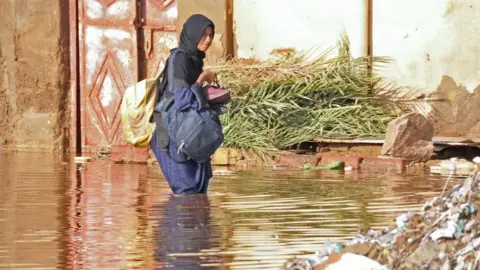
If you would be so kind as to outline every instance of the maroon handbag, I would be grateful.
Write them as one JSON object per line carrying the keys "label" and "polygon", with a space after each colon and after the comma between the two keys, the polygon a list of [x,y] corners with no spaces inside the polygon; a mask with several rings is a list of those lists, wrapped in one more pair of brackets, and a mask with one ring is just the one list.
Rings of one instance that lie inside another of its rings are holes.
{"label": "maroon handbag", "polygon": [[209,103],[226,103],[230,101],[231,100],[231,96],[229,91],[218,86],[210,85],[203,87],[203,91],[206,98]]}

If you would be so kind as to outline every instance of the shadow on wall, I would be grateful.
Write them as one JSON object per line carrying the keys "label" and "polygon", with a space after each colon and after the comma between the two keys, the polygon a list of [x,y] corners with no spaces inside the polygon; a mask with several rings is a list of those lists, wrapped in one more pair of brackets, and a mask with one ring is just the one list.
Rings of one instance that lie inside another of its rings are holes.
{"label": "shadow on wall", "polygon": [[435,121],[436,135],[441,136],[480,138],[480,84],[471,94],[465,86],[456,83],[454,79],[448,76],[444,75],[436,91],[430,94],[430,98],[434,100],[442,100],[431,104],[432,110],[430,117]]}

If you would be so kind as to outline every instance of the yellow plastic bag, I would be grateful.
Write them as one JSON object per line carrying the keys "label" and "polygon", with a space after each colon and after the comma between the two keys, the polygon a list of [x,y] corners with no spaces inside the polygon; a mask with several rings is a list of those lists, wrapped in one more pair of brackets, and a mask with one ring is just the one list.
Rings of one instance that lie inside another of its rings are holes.
{"label": "yellow plastic bag", "polygon": [[141,81],[133,85],[126,89],[121,105],[121,118],[122,122],[123,138],[125,142],[138,148],[144,148],[149,147],[152,136],[155,129],[155,123],[149,123],[156,104],[159,80],[150,78]]}

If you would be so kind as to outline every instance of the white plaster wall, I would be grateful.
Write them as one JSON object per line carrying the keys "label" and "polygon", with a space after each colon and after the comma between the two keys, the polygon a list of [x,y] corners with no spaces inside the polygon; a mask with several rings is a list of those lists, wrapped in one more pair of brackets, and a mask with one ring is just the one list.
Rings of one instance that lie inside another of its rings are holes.
{"label": "white plaster wall", "polygon": [[476,0],[380,0],[374,1],[373,12],[373,51],[375,55],[392,56],[395,62],[383,73],[400,84],[418,87],[428,92],[435,91],[443,75],[447,75],[466,87],[471,92],[480,84],[480,1]]}
{"label": "white plaster wall", "polygon": [[237,55],[241,58],[254,57],[258,59],[265,59],[269,57],[271,51],[277,48],[294,48],[300,51],[306,51],[314,49],[318,52],[335,45],[340,37],[341,33],[345,30],[349,36],[353,56],[365,55],[365,39],[366,35],[365,22],[366,18],[365,1],[361,0],[300,0],[296,2],[289,0],[234,0],[234,13],[236,40],[238,45]]}

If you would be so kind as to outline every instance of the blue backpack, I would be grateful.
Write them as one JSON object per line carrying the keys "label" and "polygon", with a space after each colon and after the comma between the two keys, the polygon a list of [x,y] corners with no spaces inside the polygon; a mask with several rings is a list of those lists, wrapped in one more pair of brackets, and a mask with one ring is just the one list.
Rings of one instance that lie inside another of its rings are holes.
{"label": "blue backpack", "polygon": [[[162,96],[155,109],[159,114],[155,119],[157,126],[157,134],[163,134],[163,139],[160,137],[160,143],[174,161],[179,163],[187,161],[191,159],[199,163],[207,162],[219,147],[223,144],[224,138],[223,132],[219,121],[215,119],[216,116],[210,108],[202,109],[198,111],[194,109],[189,109],[182,111],[177,110],[173,104],[174,59],[177,53],[182,50],[177,49],[172,51],[172,53],[167,61],[168,65],[166,70],[168,83]],[[174,149],[175,153],[168,151],[168,149]]]}

